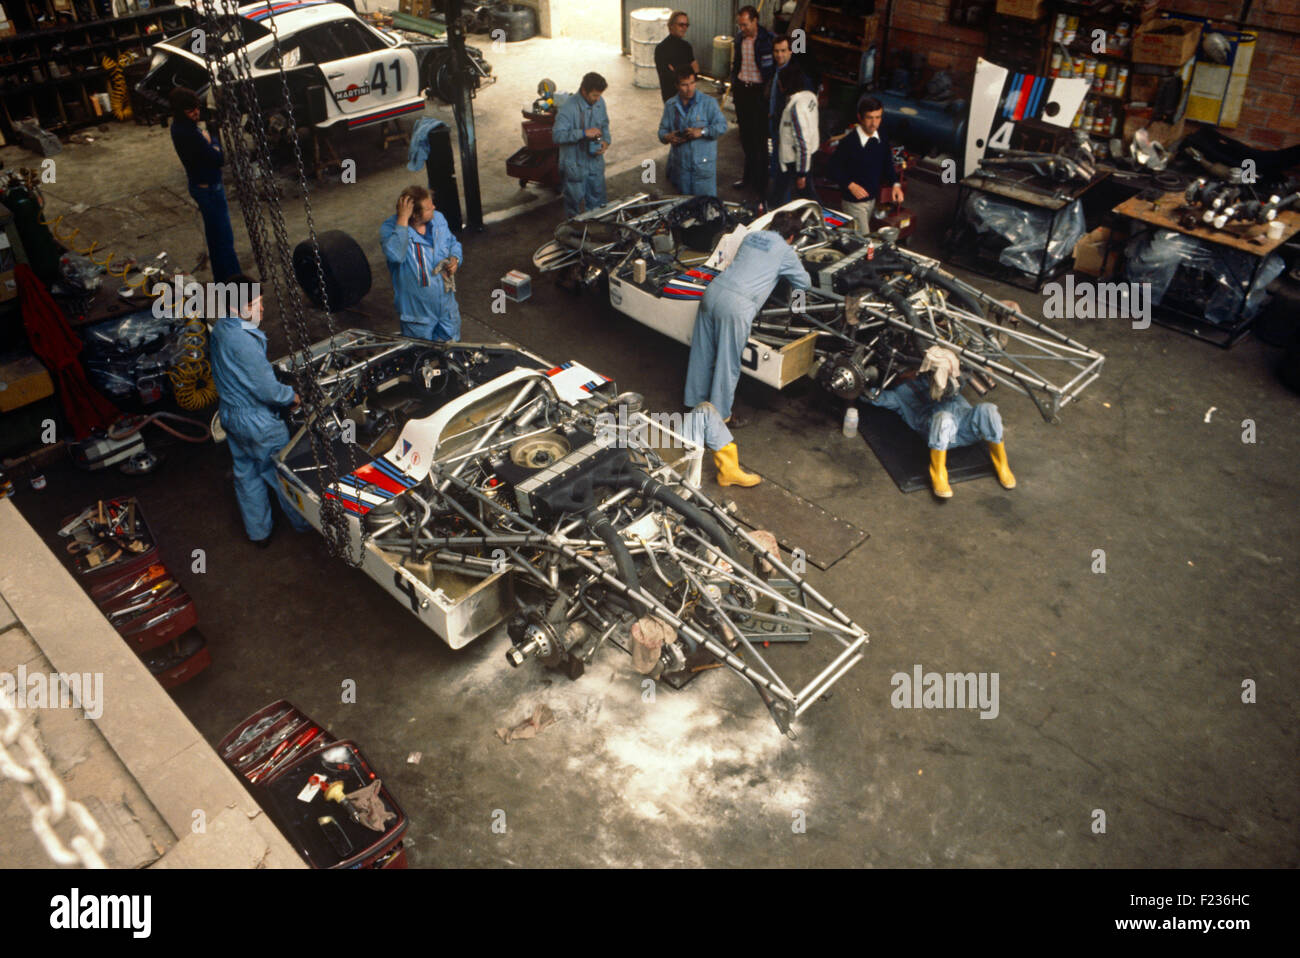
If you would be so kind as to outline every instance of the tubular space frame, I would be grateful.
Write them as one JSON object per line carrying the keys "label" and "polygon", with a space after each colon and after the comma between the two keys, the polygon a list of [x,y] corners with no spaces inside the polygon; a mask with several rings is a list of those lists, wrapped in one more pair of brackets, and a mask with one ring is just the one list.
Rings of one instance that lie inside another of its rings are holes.
{"label": "tubular space frame", "polygon": [[[841,645],[843,649],[797,692],[765,659],[731,616],[719,609],[746,652],[745,659],[738,656],[700,628],[679,618],[673,610],[643,591],[634,591],[579,551],[590,548],[589,537],[571,538],[562,531],[549,533],[521,516],[512,515],[513,520],[545,543],[545,547],[560,552],[603,583],[637,605],[663,619],[734,672],[775,698],[795,718],[805,711],[863,658],[870,636],[796,574],[781,559],[758,544],[746,530],[648,449],[639,449],[653,463],[650,472],[668,482],[676,482],[716,518],[723,518],[726,530],[774,566],[778,573],[793,582],[805,600],[801,603],[775,592],[754,572],[733,566],[730,574],[680,547],[668,537],[627,542],[630,547],[673,560],[685,569],[699,569],[692,577],[706,572],[710,578],[723,578],[787,606],[790,610],[789,621],[825,633]],[[468,482],[443,470],[441,463],[435,470],[440,478],[497,512],[502,508]],[[466,549],[487,546],[519,546],[518,533],[497,535],[487,533],[463,544]],[[689,447],[687,440],[638,411],[628,422],[658,430]],[[714,545],[686,528],[688,537],[712,551]],[[788,722],[770,705],[779,728],[788,732]],[[456,540],[446,540],[446,547],[456,548]]]}

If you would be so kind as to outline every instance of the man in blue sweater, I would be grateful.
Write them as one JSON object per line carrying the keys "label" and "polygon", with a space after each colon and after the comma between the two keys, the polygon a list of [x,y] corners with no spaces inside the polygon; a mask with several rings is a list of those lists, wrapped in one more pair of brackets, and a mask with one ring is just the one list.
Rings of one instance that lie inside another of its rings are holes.
{"label": "man in blue sweater", "polygon": [[831,159],[830,174],[845,193],[844,212],[853,215],[858,233],[866,234],[871,231],[871,216],[878,197],[883,202],[903,203],[903,193],[895,170],[890,143],[880,128],[883,116],[883,105],[875,97],[865,96],[857,103],[857,124],[839,143]]}
{"label": "man in blue sweater", "polygon": [[391,277],[402,335],[414,338],[453,342],[460,337],[461,319],[455,295],[455,275],[462,260],[462,245],[451,231],[444,215],[435,210],[432,196],[426,188],[414,184],[403,190],[397,202],[397,213],[383,222],[380,229],[381,244]]}
{"label": "man in blue sweater", "polygon": [[173,120],[170,131],[174,147],[186,171],[189,192],[197,204],[203,220],[210,264],[215,282],[223,282],[240,271],[222,176],[224,157],[219,144],[208,131],[199,128],[200,102],[194,91],[178,86],[170,93],[169,100],[173,110]]}
{"label": "man in blue sweater", "polygon": [[671,145],[668,164],[668,176],[675,188],[682,194],[716,196],[717,139],[727,131],[728,123],[716,101],[712,96],[696,93],[696,72],[688,66],[678,70],[677,94],[665,103],[658,134],[660,141]]}
{"label": "man in blue sweater", "polygon": [[583,77],[578,94],[566,99],[558,109],[552,129],[552,140],[559,145],[559,166],[563,181],[563,194],[566,217],[572,217],[583,211],[583,204],[588,212],[606,203],[605,168],[605,153],[612,141],[606,108],[602,95],[608,84],[600,74],[592,72]]}

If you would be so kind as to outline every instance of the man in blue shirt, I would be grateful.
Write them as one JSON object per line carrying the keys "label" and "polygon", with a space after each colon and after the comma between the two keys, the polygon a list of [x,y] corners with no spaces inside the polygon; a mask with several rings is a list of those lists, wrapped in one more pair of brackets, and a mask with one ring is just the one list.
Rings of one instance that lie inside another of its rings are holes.
{"label": "man in blue shirt", "polygon": [[604,154],[612,141],[606,108],[602,95],[608,84],[600,74],[592,72],[583,77],[578,94],[567,98],[558,109],[552,129],[552,140],[559,145],[559,166],[563,181],[563,194],[566,217],[572,217],[585,210],[590,211],[606,203],[605,168]]}
{"label": "man in blue shirt", "polygon": [[717,139],[726,132],[728,125],[715,98],[696,93],[696,73],[690,66],[678,71],[677,93],[665,103],[658,134],[661,142],[671,144],[668,165],[668,177],[678,192],[689,195],[717,195],[716,171]]}
{"label": "man in blue shirt", "polygon": [[173,110],[173,120],[170,131],[174,147],[186,171],[189,192],[199,208],[203,220],[210,264],[215,282],[222,282],[240,271],[240,267],[234,248],[234,239],[222,177],[224,157],[219,144],[208,131],[202,130],[196,125],[200,115],[200,101],[194,91],[178,86],[170,93],[169,100]]}
{"label": "man in blue shirt", "polygon": [[426,188],[414,184],[403,190],[397,202],[397,213],[380,224],[380,240],[392,281],[402,335],[414,338],[453,342],[460,337],[461,319],[455,295],[454,277],[462,260],[462,246],[450,229],[444,215],[435,210],[432,197]]}
{"label": "man in blue shirt", "polygon": [[716,408],[724,420],[730,420],[735,391],[741,372],[741,360],[753,320],[780,278],[787,278],[796,289],[811,289],[810,278],[790,243],[800,230],[799,217],[790,211],[775,215],[768,228],[749,233],[742,242],[731,264],[711,282],[703,295],[693,330],[685,388],[685,405],[693,408],[707,401]]}
{"label": "man in blue shirt", "polygon": [[288,428],[276,410],[286,407],[296,409],[301,401],[294,388],[277,380],[267,356],[267,337],[258,327],[262,318],[262,302],[257,283],[242,273],[226,280],[239,286],[240,318],[226,317],[216,320],[209,337],[210,363],[220,402],[219,413],[233,460],[234,484],[240,511],[248,536],[260,549],[269,545],[273,524],[270,495],[273,490],[296,531],[307,531],[309,524],[285,499],[274,466],[274,457],[289,441]]}
{"label": "man in blue shirt", "polygon": [[840,141],[831,159],[830,174],[845,193],[844,211],[854,217],[857,231],[865,235],[871,231],[871,217],[877,198],[885,202],[903,203],[904,198],[894,165],[891,145],[880,128],[883,117],[883,105],[875,97],[865,96],[857,103],[857,124]]}

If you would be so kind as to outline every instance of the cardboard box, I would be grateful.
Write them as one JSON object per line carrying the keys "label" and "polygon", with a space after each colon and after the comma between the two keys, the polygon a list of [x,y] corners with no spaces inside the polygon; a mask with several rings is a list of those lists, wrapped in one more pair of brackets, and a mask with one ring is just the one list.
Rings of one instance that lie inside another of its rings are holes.
{"label": "cardboard box", "polygon": [[1178,66],[1194,56],[1199,45],[1202,25],[1198,22],[1169,18],[1167,14],[1159,18],[1145,23],[1138,27],[1133,39],[1131,54],[1132,62],[1172,66]]}
{"label": "cardboard box", "polygon": [[[1074,271],[1080,273],[1102,279],[1108,279],[1117,275],[1124,244],[1122,238],[1112,238],[1112,231],[1106,227],[1099,227],[1080,238],[1074,250]],[[1107,255],[1108,242],[1111,247]]]}
{"label": "cardboard box", "polygon": [[10,353],[0,358],[0,412],[8,412],[38,401],[54,394],[54,384],[45,367],[31,353]]}
{"label": "cardboard box", "polygon": [[1046,15],[1046,0],[997,0],[996,11],[999,14],[1030,20],[1038,20]]}

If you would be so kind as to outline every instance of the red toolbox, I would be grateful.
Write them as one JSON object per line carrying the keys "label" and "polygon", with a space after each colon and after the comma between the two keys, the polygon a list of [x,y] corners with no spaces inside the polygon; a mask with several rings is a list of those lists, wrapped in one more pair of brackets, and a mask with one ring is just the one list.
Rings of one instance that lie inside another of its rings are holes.
{"label": "red toolbox", "polygon": [[197,630],[193,630],[167,645],[153,649],[140,657],[164,689],[170,689],[180,685],[199,674],[211,665],[211,656],[205,640]]}
{"label": "red toolbox", "polygon": [[408,826],[407,818],[381,780],[378,795],[385,820],[380,831],[363,824],[350,802],[326,799],[330,784],[341,781],[344,793],[355,793],[379,778],[354,742],[344,741],[327,745],[294,760],[256,789],[260,803],[311,867],[325,869],[405,868],[407,863],[402,838]]}
{"label": "red toolbox", "polygon": [[315,868],[405,868],[408,862],[401,840],[409,821],[382,783],[377,795],[385,813],[391,813],[380,832],[364,825],[349,804],[326,799],[331,783],[341,782],[345,794],[355,793],[379,778],[354,741],[340,741],[287,700],[279,700],[251,714],[227,734],[217,745],[218,754],[246,783],[254,797],[308,863]]}
{"label": "red toolbox", "polygon": [[526,187],[530,181],[549,187],[559,187],[561,180],[558,163],[558,145],[554,143],[552,133],[556,112],[550,111],[522,110],[524,121],[521,125],[525,145],[506,160],[507,177],[519,179],[521,187]]}

